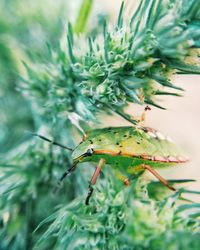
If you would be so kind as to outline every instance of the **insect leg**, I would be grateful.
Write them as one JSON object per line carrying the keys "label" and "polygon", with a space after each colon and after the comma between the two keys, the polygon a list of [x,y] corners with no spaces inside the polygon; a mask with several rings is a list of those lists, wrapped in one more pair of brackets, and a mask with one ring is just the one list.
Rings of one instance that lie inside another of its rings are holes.
{"label": "insect leg", "polygon": [[176,189],[167,182],[169,181],[165,180],[162,176],[160,176],[158,172],[150,166],[148,165],[143,164],[142,166],[141,164],[141,168],[145,169],[152,173],[161,183],[170,189],[174,191],[176,191]]}
{"label": "insect leg", "polygon": [[138,173],[130,174],[129,173],[128,177],[127,177],[123,180],[124,184],[124,185],[129,186],[130,185],[132,180],[136,179],[138,177],[143,173],[141,172]]}
{"label": "insect leg", "polygon": [[71,166],[71,167],[66,170],[68,171],[65,171],[59,180],[55,188],[54,189],[53,193],[57,194],[55,193],[57,193],[64,178],[66,177],[74,171],[78,162],[77,162],[75,163]]}
{"label": "insect leg", "polygon": [[66,176],[67,177],[70,173],[71,175],[71,171],[72,172],[75,170],[77,163],[74,163],[69,169],[68,168],[66,172],[64,172],[59,181],[60,184]]}
{"label": "insect leg", "polygon": [[129,178],[123,175],[120,170],[116,169],[115,170],[115,174],[117,178],[117,179],[121,180],[124,184],[125,186],[129,186],[130,184],[130,182]]}
{"label": "insect leg", "polygon": [[140,118],[140,122],[145,122],[146,114],[147,110],[148,111],[152,109],[147,105],[144,109],[143,113],[142,113]]}
{"label": "insect leg", "polygon": [[145,123],[146,113],[148,111],[152,109],[147,105],[144,109],[144,110],[140,116],[141,117],[138,117],[132,116],[132,119],[136,120],[138,125],[141,125],[144,121]]}
{"label": "insect leg", "polygon": [[102,158],[101,158],[92,177],[89,185],[88,195],[87,195],[85,203],[87,205],[89,205],[89,202],[90,198],[92,195],[94,189],[93,188],[93,184],[94,186],[97,180],[98,175],[99,176],[102,166],[105,164],[105,160]]}
{"label": "insect leg", "polygon": [[124,185],[129,186],[131,182],[131,181],[135,179],[141,175],[141,173],[136,173],[138,174],[131,174],[126,178],[124,180]]}

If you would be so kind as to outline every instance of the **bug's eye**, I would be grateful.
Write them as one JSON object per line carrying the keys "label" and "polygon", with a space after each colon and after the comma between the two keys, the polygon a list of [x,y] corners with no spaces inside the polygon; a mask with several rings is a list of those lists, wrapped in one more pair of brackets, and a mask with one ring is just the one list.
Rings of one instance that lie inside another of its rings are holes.
{"label": "bug's eye", "polygon": [[88,149],[86,153],[88,157],[89,156],[92,156],[93,155],[93,151],[95,151],[91,148],[92,149]]}

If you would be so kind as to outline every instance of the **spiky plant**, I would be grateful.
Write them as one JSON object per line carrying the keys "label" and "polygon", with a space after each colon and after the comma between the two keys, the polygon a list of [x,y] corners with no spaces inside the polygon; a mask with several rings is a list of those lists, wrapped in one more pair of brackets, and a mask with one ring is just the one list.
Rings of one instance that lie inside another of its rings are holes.
{"label": "spiky plant", "polygon": [[[60,47],[56,49],[50,49],[48,60],[38,63],[34,61],[31,65],[25,64],[27,69],[28,77],[24,76],[24,80],[20,87],[31,106],[35,129],[46,134],[50,134],[71,146],[76,145],[78,137],[76,127],[81,132],[96,125],[99,113],[119,114],[132,123],[136,122],[124,111],[130,103],[149,104],[162,108],[156,100],[158,95],[179,95],[180,87],[174,85],[170,80],[173,74],[177,73],[181,74],[200,73],[198,62],[199,58],[200,18],[200,1],[172,0],[141,1],[131,19],[123,18],[123,2],[120,10],[117,23],[114,27],[108,24],[105,19],[101,19],[101,29],[97,28],[95,32],[82,32],[85,28],[91,7],[92,1],[84,0],[80,14],[82,19],[81,26],[79,18],[75,25],[69,24],[67,33],[61,41]],[[111,167],[106,169],[103,176],[96,186],[96,191],[89,207],[84,205],[84,197],[87,187],[87,180],[91,173],[91,169],[86,166],[78,169],[64,184],[57,194],[53,192],[56,186],[56,182],[62,172],[70,162],[70,155],[66,152],[30,137],[26,142],[8,154],[1,164],[1,189],[2,197],[0,202],[1,216],[0,247],[4,249],[97,249],[111,250],[116,249],[150,249],[154,250],[169,249],[198,249],[200,241],[199,204],[184,202],[184,194],[188,192],[197,193],[180,188],[177,193],[169,193],[157,183],[149,183],[141,178],[135,179],[129,189],[123,187],[113,175]],[[177,185],[182,181],[172,181]]]}
{"label": "spiky plant", "polygon": [[141,1],[140,4],[130,20],[123,20],[123,4],[122,4],[117,23],[115,27],[111,27],[105,22],[103,22],[101,32],[95,36],[77,35],[73,32],[73,27],[69,23],[67,36],[62,43],[60,50],[56,51],[52,51],[52,60],[43,64],[35,65],[30,68],[27,66],[29,77],[29,83],[22,86],[33,99],[37,106],[43,107],[42,111],[45,117],[50,119],[54,119],[61,116],[72,121],[76,120],[90,121],[96,118],[96,113],[100,110],[107,112],[113,111],[130,120],[124,110],[130,103],[149,104],[160,107],[156,100],[156,96],[161,95],[178,95],[178,93],[170,92],[169,89],[181,90],[181,88],[172,84],[170,80],[171,76],[176,73],[183,74],[194,73],[199,75],[200,69],[198,64],[199,60],[199,18],[200,14],[199,7],[199,1],[193,1],[189,4],[185,1]]}

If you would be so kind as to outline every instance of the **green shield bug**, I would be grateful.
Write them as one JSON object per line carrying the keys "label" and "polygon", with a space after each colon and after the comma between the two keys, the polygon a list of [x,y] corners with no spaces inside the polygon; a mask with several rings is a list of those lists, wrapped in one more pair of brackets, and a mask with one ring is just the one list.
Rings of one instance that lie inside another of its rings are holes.
{"label": "green shield bug", "polygon": [[34,134],[41,138],[50,142],[55,145],[59,146],[72,151],[73,164],[63,175],[60,180],[61,181],[72,172],[76,169],[78,163],[87,162],[96,162],[97,166],[90,181],[88,194],[85,202],[87,206],[93,191],[93,185],[95,185],[97,178],[103,166],[107,164],[113,167],[118,179],[122,180],[125,185],[129,185],[130,181],[136,175],[145,171],[149,171],[166,186],[175,192],[177,190],[166,181],[155,169],[158,167],[163,167],[186,162],[187,158],[183,156],[181,152],[175,144],[168,138],[164,136],[159,132],[151,128],[140,126],[130,126],[126,127],[111,127],[93,130],[86,134],[80,143],[75,149],[71,149],[56,142],[50,140],[40,135]]}

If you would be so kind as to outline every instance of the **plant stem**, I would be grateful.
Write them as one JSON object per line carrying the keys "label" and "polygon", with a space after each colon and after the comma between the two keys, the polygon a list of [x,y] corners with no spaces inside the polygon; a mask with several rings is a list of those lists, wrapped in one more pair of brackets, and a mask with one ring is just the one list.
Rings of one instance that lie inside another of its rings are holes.
{"label": "plant stem", "polygon": [[74,27],[74,31],[76,34],[83,33],[85,29],[87,22],[88,19],[92,8],[93,0],[83,0],[81,5],[80,8],[76,21]]}

